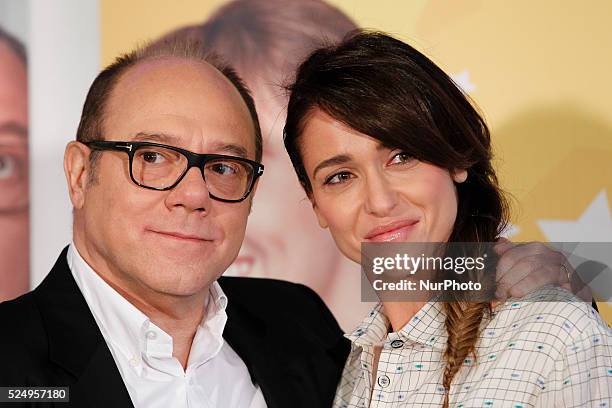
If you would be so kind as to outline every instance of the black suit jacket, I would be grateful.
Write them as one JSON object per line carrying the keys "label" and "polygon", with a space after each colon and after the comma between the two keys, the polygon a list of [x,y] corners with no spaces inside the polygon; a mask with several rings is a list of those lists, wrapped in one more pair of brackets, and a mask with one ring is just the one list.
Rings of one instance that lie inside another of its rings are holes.
{"label": "black suit jacket", "polygon": [[[305,286],[276,280],[222,277],[218,280],[229,300],[227,309],[228,319],[223,336],[245,363],[254,383],[259,385],[269,408],[302,407],[330,407],[350,347],[333,316],[318,296]],[[50,273],[35,290],[14,300],[0,304],[0,386],[70,386],[70,403],[38,404],[30,406],[87,407],[133,407],[132,402],[108,347],[68,267],[65,248]],[[20,405],[12,403],[6,406],[15,407]]]}

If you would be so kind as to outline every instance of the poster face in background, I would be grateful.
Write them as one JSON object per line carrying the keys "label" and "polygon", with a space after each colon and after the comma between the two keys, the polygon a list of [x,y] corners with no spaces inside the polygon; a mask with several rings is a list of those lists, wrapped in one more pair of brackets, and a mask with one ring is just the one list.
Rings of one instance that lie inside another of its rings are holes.
{"label": "poster face in background", "polygon": [[11,299],[26,292],[29,287],[29,175],[28,152],[28,105],[27,66],[25,48],[22,42],[0,25],[0,301]]}

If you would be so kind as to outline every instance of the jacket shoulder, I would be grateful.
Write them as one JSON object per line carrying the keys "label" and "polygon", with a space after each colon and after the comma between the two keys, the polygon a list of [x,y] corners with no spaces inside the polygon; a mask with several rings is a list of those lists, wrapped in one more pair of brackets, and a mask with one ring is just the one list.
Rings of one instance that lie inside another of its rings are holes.
{"label": "jacket shoulder", "polygon": [[300,328],[310,335],[315,335],[325,343],[338,343],[343,337],[343,333],[332,313],[318,294],[310,288],[302,284],[279,280],[262,278],[228,277],[221,277],[218,282],[227,295],[229,304],[235,304],[248,310],[253,314],[275,326]]}
{"label": "jacket shoulder", "polygon": [[281,280],[262,278],[230,277],[223,277],[219,279],[219,283],[226,294],[230,303],[236,303],[247,306],[251,310],[255,309],[263,311],[280,310],[288,310],[294,313],[306,314],[315,313],[331,313],[323,301],[315,291],[304,285]]}
{"label": "jacket shoulder", "polygon": [[314,296],[319,297],[313,290],[304,285],[282,280],[263,278],[233,277],[221,277],[218,281],[224,291],[230,296],[246,296],[245,301],[249,301],[255,297],[261,302],[268,303],[268,302],[289,301],[294,300],[296,295],[301,301]]}
{"label": "jacket shoulder", "polygon": [[0,374],[0,385],[26,385],[26,375],[40,371],[40,362],[47,361],[48,355],[47,335],[41,317],[40,313],[32,291],[13,300],[0,303],[0,321],[2,325],[0,332]]}
{"label": "jacket shoulder", "polygon": [[0,333],[0,344],[3,345],[10,341],[21,342],[30,334],[34,334],[42,328],[42,323],[39,311],[34,298],[33,291],[14,299],[0,303],[0,323],[2,321],[3,329]]}

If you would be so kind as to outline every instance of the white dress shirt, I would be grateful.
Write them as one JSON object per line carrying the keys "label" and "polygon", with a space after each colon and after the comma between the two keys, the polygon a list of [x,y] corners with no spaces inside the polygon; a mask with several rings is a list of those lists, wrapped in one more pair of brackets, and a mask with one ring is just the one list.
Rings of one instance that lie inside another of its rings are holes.
{"label": "white dress shirt", "polygon": [[72,242],[67,253],[68,265],[94,317],[109,348],[135,407],[155,408],[186,407],[265,408],[266,404],[259,387],[253,384],[245,364],[222,336],[227,319],[226,308],[228,300],[216,280],[211,286],[205,307],[204,318],[197,329],[190,352],[186,371],[173,355],[173,339],[104,281],[82,258]]}
{"label": "white dress shirt", "polygon": [[[469,355],[452,381],[449,396],[449,406],[455,408],[518,408],[587,407],[610,408],[612,403],[612,331],[592,307],[559,288],[545,287],[520,300],[507,302],[495,308],[493,316],[483,319],[476,347],[476,359]],[[443,304],[429,301],[399,332],[387,333],[389,321],[382,312],[381,304],[377,305],[354,332],[346,336],[352,341],[352,350],[347,361],[334,403],[335,408],[364,408],[442,407],[445,391],[441,381],[445,365],[444,353],[447,340]],[[375,346],[382,346],[374,382],[372,371]]]}

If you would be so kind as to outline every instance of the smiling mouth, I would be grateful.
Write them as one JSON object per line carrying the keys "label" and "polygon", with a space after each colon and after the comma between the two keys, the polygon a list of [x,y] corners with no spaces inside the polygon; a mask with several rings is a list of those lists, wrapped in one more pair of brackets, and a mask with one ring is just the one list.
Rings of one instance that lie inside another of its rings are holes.
{"label": "smiling mouth", "polygon": [[364,239],[368,242],[380,242],[407,241],[411,231],[415,228],[415,225],[419,223],[419,220],[411,220],[409,221],[405,221],[393,223],[382,227],[376,228],[369,233]]}

